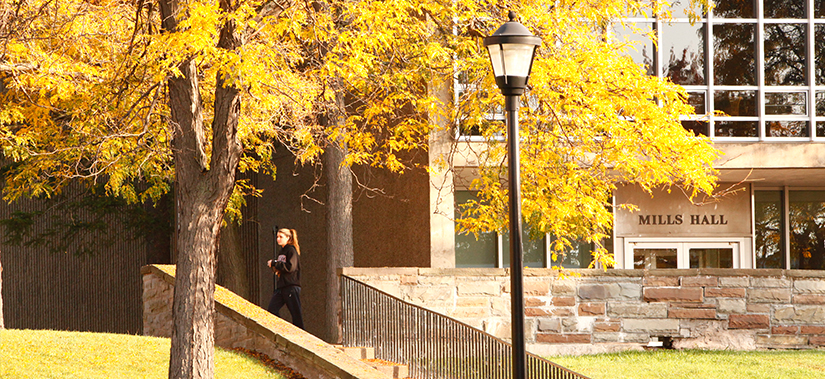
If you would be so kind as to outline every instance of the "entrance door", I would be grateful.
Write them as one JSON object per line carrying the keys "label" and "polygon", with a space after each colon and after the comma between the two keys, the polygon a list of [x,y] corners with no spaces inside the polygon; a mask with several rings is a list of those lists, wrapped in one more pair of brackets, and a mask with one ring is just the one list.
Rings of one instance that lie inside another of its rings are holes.
{"label": "entrance door", "polygon": [[628,241],[625,251],[625,267],[637,269],[700,268],[739,268],[739,241],[704,242],[700,241],[692,242],[678,242]]}

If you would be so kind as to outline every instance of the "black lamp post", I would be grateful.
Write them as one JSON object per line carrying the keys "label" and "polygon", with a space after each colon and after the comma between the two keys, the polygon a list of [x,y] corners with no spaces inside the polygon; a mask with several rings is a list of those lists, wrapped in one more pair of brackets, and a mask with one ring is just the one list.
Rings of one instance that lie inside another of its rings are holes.
{"label": "black lamp post", "polygon": [[508,15],[509,20],[488,37],[484,38],[484,44],[489,53],[497,85],[505,97],[505,104],[508,141],[508,154],[510,197],[509,201],[511,290],[512,335],[513,355],[513,379],[526,379],[526,354],[524,334],[523,266],[520,182],[520,168],[518,122],[519,97],[523,94],[527,84],[536,48],[541,44],[541,39],[531,34],[525,26],[515,20],[516,12],[510,11]]}

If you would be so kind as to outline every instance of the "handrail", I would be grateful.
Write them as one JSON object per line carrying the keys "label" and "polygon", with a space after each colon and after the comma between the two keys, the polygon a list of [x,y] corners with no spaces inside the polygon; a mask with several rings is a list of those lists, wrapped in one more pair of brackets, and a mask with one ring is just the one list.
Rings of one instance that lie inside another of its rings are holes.
{"label": "handrail", "polygon": [[[509,343],[462,322],[408,302],[347,276],[341,275],[342,322],[342,337],[344,346],[373,347],[377,358],[409,365],[411,377],[419,379],[511,379],[512,348]],[[527,377],[531,379],[584,379],[588,378],[531,353],[527,353]]]}

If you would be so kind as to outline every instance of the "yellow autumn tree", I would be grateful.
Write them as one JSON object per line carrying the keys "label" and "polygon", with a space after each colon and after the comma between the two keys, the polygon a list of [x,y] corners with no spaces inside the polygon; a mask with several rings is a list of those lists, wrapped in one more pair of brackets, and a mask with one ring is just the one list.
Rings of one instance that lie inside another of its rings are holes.
{"label": "yellow autumn tree", "polygon": [[[666,80],[646,75],[646,69],[633,61],[627,52],[638,47],[612,31],[623,26],[622,19],[634,14],[652,13],[669,17],[667,3],[624,1],[510,1],[510,5],[519,10],[520,21],[543,40],[534,61],[527,94],[523,96],[520,117],[522,215],[533,236],[548,234],[553,237],[553,261],[577,239],[598,245],[593,262],[609,268],[614,262],[602,244],[612,229],[612,194],[618,184],[635,184],[648,191],[663,187],[684,192],[687,197],[713,194],[716,179],[712,164],[719,154],[705,137],[697,136],[681,127],[680,116],[694,113],[683,88]],[[466,44],[466,50],[460,48],[458,68],[467,84],[456,111],[457,128],[476,128],[487,142],[484,148],[471,149],[479,163],[479,176],[472,181],[471,188],[478,191],[478,199],[466,203],[457,222],[459,230],[474,233],[507,230],[508,187],[502,180],[506,175],[506,146],[499,137],[504,135],[504,124],[489,121],[489,116],[505,103],[492,81],[486,56],[478,44]],[[455,29],[466,35],[489,33],[502,23],[501,17],[484,17],[476,3],[461,3],[468,17],[459,19]],[[633,208],[634,204],[617,204],[621,207]],[[636,30],[637,34],[647,35],[650,31]]]}
{"label": "yellow autumn tree", "polygon": [[275,145],[287,146],[301,162],[311,162],[332,145],[345,146],[342,163],[382,166],[398,172],[407,168],[397,153],[425,147],[430,124],[424,114],[435,106],[428,97],[427,81],[444,72],[429,67],[429,62],[442,69],[449,66],[449,54],[431,47],[432,26],[416,3],[353,2],[187,1],[19,1],[1,4],[2,24],[0,134],[4,157],[14,162],[5,175],[5,196],[8,201],[24,196],[48,197],[58,193],[71,181],[104,182],[107,193],[133,201],[150,201],[175,188],[177,203],[177,279],[173,304],[174,322],[169,377],[212,377],[215,252],[218,229],[231,201],[241,203],[243,193],[256,191],[234,175],[247,170],[273,174],[271,156]]}
{"label": "yellow autumn tree", "polygon": [[[257,192],[235,174],[249,170],[274,175],[271,157],[275,145],[287,146],[301,162],[315,162],[324,150],[340,150],[343,165],[373,165],[401,172],[410,166],[401,158],[406,151],[427,149],[429,135],[435,128],[477,126],[490,141],[480,153],[481,174],[474,184],[482,199],[459,220],[459,227],[470,232],[501,229],[506,222],[506,192],[501,181],[503,145],[496,141],[504,126],[482,120],[503,101],[495,88],[481,39],[503,23],[508,10],[518,11],[524,24],[542,39],[522,117],[524,213],[538,231],[558,235],[561,247],[572,238],[600,239],[610,225],[608,199],[617,182],[638,183],[644,188],[675,184],[690,191],[712,191],[714,149],[680,128],[678,115],[688,113],[684,91],[673,84],[646,76],[623,52],[628,46],[607,31],[623,15],[649,6],[647,1],[562,1],[342,0],[338,1],[248,0],[13,0],[0,3],[0,141],[4,157],[14,162],[5,178],[5,199],[56,194],[70,181],[103,182],[108,193],[134,202],[154,200],[174,187],[178,204],[176,223],[179,255],[173,309],[175,317],[169,378],[212,378],[215,248],[218,231],[229,204],[240,204],[244,194]],[[468,86],[458,102],[437,95],[436,87],[450,84],[457,72]]]}

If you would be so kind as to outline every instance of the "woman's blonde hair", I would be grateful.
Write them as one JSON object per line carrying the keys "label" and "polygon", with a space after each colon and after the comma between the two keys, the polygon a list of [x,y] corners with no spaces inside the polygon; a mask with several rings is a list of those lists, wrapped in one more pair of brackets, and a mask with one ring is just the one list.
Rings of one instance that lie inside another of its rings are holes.
{"label": "woman's blonde hair", "polygon": [[282,233],[288,236],[289,238],[287,242],[288,245],[293,245],[295,248],[298,254],[300,255],[300,249],[298,241],[297,233],[295,229],[282,228],[278,230],[278,233]]}

